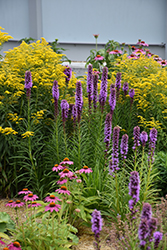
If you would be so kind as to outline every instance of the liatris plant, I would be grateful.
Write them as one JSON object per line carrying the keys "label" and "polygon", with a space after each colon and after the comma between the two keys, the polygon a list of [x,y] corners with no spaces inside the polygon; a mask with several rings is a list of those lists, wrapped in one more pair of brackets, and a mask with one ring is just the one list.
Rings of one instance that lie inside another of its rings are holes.
{"label": "liatris plant", "polygon": [[64,70],[64,74],[67,76],[65,77],[67,86],[68,86],[68,84],[72,76],[72,69],[67,65],[66,65]]}
{"label": "liatris plant", "polygon": [[156,231],[153,235],[154,239],[154,249],[158,248],[158,246],[161,240],[162,240],[163,234],[160,232]]}
{"label": "liatris plant", "polygon": [[149,150],[148,155],[149,155],[148,159],[149,165],[150,167],[151,165],[154,161],[154,156],[155,146],[157,139],[157,130],[154,128],[150,130],[149,138],[150,136],[149,145]]}
{"label": "liatris plant", "polygon": [[106,67],[103,68],[101,83],[101,86],[99,98],[99,101],[101,108],[103,114],[104,107],[107,97],[107,84],[108,72],[108,68]]}
{"label": "liatris plant", "polygon": [[134,214],[135,216],[135,213],[139,210],[135,210],[134,207],[139,200],[140,185],[140,181],[139,174],[137,171],[133,171],[133,173],[132,171],[130,175],[129,190],[129,194],[132,198],[133,199],[129,200],[129,208],[131,212],[131,219],[135,219]]}
{"label": "liatris plant", "polygon": [[61,103],[62,118],[63,122],[63,126],[65,129],[65,122],[68,117],[69,104],[68,103],[66,100],[62,100]]}
{"label": "liatris plant", "polygon": [[136,170],[136,164],[137,158],[138,148],[140,145],[140,127],[136,126],[136,128],[135,126],[133,130],[134,142],[134,146],[132,148],[134,151],[134,163],[135,167],[134,165],[134,170]]}
{"label": "liatris plant", "polygon": [[72,112],[74,125],[75,126],[76,119],[77,117],[77,113],[76,106],[74,104],[72,107]]}
{"label": "liatris plant", "polygon": [[115,81],[116,90],[117,94],[116,92],[116,98],[118,102],[120,92],[121,84],[121,74],[119,71],[116,75],[116,83]]}
{"label": "liatris plant", "polygon": [[145,249],[145,246],[147,242],[146,241],[148,234],[148,228],[149,230],[148,225],[148,220],[146,218],[142,218],[144,219],[141,219],[138,232],[138,236],[140,241],[140,245],[141,249]]}
{"label": "liatris plant", "polygon": [[129,138],[127,134],[124,134],[122,137],[120,147],[120,152],[122,156],[123,164],[125,167],[125,162],[126,156],[128,152],[128,140]]}
{"label": "liatris plant", "polygon": [[123,87],[124,94],[126,97],[129,87],[129,86],[127,82],[124,82]]}
{"label": "liatris plant", "polygon": [[32,81],[31,72],[30,71],[26,71],[25,74],[25,85],[24,86],[26,90],[27,99],[29,100],[31,95],[31,89],[33,84]]}
{"label": "liatris plant", "polygon": [[81,116],[83,104],[82,88],[82,85],[80,81],[79,80],[76,84],[76,89],[75,100],[75,104],[77,112],[78,123],[80,122],[81,118]]}
{"label": "liatris plant", "polygon": [[91,105],[92,97],[93,83],[93,71],[92,64],[89,64],[88,67],[87,82],[87,89],[88,97],[89,111],[91,114]]}
{"label": "liatris plant", "polygon": [[110,143],[111,137],[111,128],[112,130],[111,116],[109,112],[106,116],[105,122],[104,133],[105,136],[104,141],[106,144],[106,152],[108,151]]}
{"label": "liatris plant", "polygon": [[91,218],[92,228],[92,232],[94,233],[95,239],[94,245],[96,250],[100,250],[100,238],[99,240],[101,229],[102,231],[102,225],[103,225],[100,211],[99,211],[95,209],[92,214],[92,220]]}
{"label": "liatris plant", "polygon": [[112,160],[110,162],[109,167],[109,171],[110,175],[113,175],[114,172],[118,170],[119,170],[118,163],[119,165],[119,157],[118,159],[119,153],[118,154],[119,144],[119,134],[120,130],[119,126],[115,126],[117,127],[114,127],[113,132],[113,138],[112,142],[113,140],[112,153]]}
{"label": "liatris plant", "polygon": [[98,94],[97,87],[99,76],[100,75],[96,72],[93,72],[93,100],[94,112],[96,110],[97,106],[97,96]]}
{"label": "liatris plant", "polygon": [[143,149],[146,145],[147,140],[148,142],[148,136],[146,132],[144,131],[142,131],[141,135],[140,133],[140,138],[142,145]]}
{"label": "liatris plant", "polygon": [[143,206],[141,215],[141,219],[146,218],[147,220],[151,219],[152,215],[152,208],[150,204],[148,203],[144,203]]}
{"label": "liatris plant", "polygon": [[55,113],[55,118],[57,118],[58,112],[58,105],[59,93],[58,82],[55,80],[53,83],[52,91],[52,95],[54,99]]}
{"label": "liatris plant", "polygon": [[113,112],[115,108],[116,104],[116,92],[115,85],[113,84],[112,83],[110,87],[110,91],[109,102],[110,108],[111,120],[112,118]]}
{"label": "liatris plant", "polygon": [[130,100],[130,110],[132,108],[133,100],[134,100],[135,90],[134,89],[130,89],[129,91],[129,95],[131,99]]}

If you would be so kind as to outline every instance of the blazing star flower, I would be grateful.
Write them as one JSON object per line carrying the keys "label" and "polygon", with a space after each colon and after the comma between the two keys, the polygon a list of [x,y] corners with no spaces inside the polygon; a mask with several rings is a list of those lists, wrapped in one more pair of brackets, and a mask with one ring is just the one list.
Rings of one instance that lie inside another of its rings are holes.
{"label": "blazing star flower", "polygon": [[55,211],[58,212],[59,210],[60,208],[61,210],[61,205],[54,203],[56,202],[51,202],[50,204],[45,207],[45,212],[50,211],[51,212]]}
{"label": "blazing star flower", "polygon": [[61,178],[68,177],[69,178],[73,176],[73,172],[72,172],[68,169],[66,168],[61,172],[59,174]]}
{"label": "blazing star flower", "polygon": [[106,144],[106,150],[108,150],[110,144],[111,136],[112,125],[111,124],[111,116],[109,112],[106,116],[105,122],[104,133],[105,136],[104,141]]}
{"label": "blazing star flower", "polygon": [[147,237],[148,235],[148,229],[149,231],[148,224],[148,220],[146,218],[142,218],[144,219],[141,219],[138,232],[138,236],[140,241],[140,246],[143,247],[145,246]]}
{"label": "blazing star flower", "polygon": [[139,173],[137,171],[133,171],[132,173],[131,171],[129,186],[129,194],[132,198],[129,202],[129,207],[132,213],[132,215],[136,213],[136,211],[137,210],[133,211],[134,207],[139,200],[140,184]]}
{"label": "blazing star flower", "polygon": [[26,90],[26,94],[28,99],[30,99],[31,93],[31,89],[33,84],[32,81],[31,72],[30,71],[26,71],[25,74],[25,83],[24,87]]}
{"label": "blazing star flower", "polygon": [[146,132],[145,131],[141,131],[143,132],[140,134],[140,138],[142,145],[142,147],[145,147],[146,143],[148,140],[148,136]]}
{"label": "blazing star flower", "polygon": [[73,105],[72,110],[73,119],[74,123],[75,123],[77,116],[77,110],[75,105]]}
{"label": "blazing star flower", "polygon": [[72,76],[72,69],[67,65],[65,65],[65,68],[63,73],[67,76],[65,76],[66,82],[67,86]]}
{"label": "blazing star flower", "polygon": [[58,171],[63,169],[63,166],[57,164],[56,163],[52,169],[52,171],[54,171],[58,172]]}
{"label": "blazing star flower", "polygon": [[79,174],[85,173],[89,173],[93,172],[91,168],[88,168],[88,166],[84,166],[83,168],[79,170]]}
{"label": "blazing star flower", "polygon": [[69,104],[68,103],[65,99],[61,101],[62,118],[64,124],[65,122],[68,117]]}
{"label": "blazing star flower", "polygon": [[43,206],[41,204],[34,201],[32,203],[28,205],[28,208],[32,207],[36,207]]}
{"label": "blazing star flower", "polygon": [[115,85],[111,84],[110,89],[109,103],[110,107],[110,114],[113,115],[113,112],[115,108],[116,104],[116,92]]}
{"label": "blazing star flower", "polygon": [[99,211],[95,209],[92,214],[91,222],[92,224],[92,233],[93,231],[95,238],[95,242],[96,240],[95,245],[97,250],[100,250],[100,244],[99,246],[100,240],[99,240],[101,229],[102,231],[102,226],[103,224],[101,215],[100,211]]}
{"label": "blazing star flower", "polygon": [[134,142],[134,146],[132,148],[133,150],[137,150],[137,149],[140,145],[140,140],[139,142],[140,136],[140,127],[136,126],[136,128],[135,126],[133,130]]}
{"label": "blazing star flower", "polygon": [[8,201],[8,203],[4,206],[8,207],[6,206],[13,207],[14,202],[15,201],[12,200]]}
{"label": "blazing star flower", "polygon": [[154,128],[150,130],[149,138],[150,136],[149,145],[148,160],[149,164],[154,162],[154,155],[155,147],[157,139],[157,130]]}
{"label": "blazing star flower", "polygon": [[98,73],[94,71],[93,74],[93,102],[94,110],[96,110],[97,106],[97,101],[98,89],[97,91],[98,87],[98,83],[99,75]]}
{"label": "blazing star flower", "polygon": [[142,211],[141,215],[141,219],[146,218],[148,220],[150,220],[152,216],[152,209],[150,204],[149,203],[145,203],[144,202]]}
{"label": "blazing star flower", "polygon": [[97,62],[97,60],[103,60],[105,58],[103,56],[99,55],[98,55],[94,58]]}
{"label": "blazing star flower", "polygon": [[61,199],[60,199],[54,195],[49,195],[51,196],[47,196],[45,199],[46,202],[52,202],[61,201]]}
{"label": "blazing star flower", "polygon": [[67,157],[65,158],[64,159],[60,164],[60,165],[64,164],[73,165],[73,161],[70,161]]}
{"label": "blazing star flower", "polygon": [[18,192],[18,195],[23,194],[33,193],[30,191],[26,188],[25,187],[22,191]]}
{"label": "blazing star flower", "polygon": [[70,195],[71,193],[69,190],[68,191],[66,186],[62,186],[58,189],[54,191],[60,193]]}
{"label": "blazing star flower", "polygon": [[104,107],[107,97],[107,86],[108,72],[108,68],[106,67],[103,68],[101,83],[101,86],[99,98],[99,102],[102,109],[102,113],[104,108]]}
{"label": "blazing star flower", "polygon": [[110,54],[120,54],[124,53],[120,50],[113,50],[108,53]]}
{"label": "blazing star flower", "polygon": [[14,208],[19,207],[23,207],[24,206],[24,202],[19,201],[21,200],[16,200],[13,204],[13,206]]}
{"label": "blazing star flower", "polygon": [[58,111],[58,105],[59,93],[58,82],[55,80],[53,83],[52,91],[52,95],[54,99],[55,112],[55,116],[57,119]]}
{"label": "blazing star flower", "polygon": [[1,245],[5,245],[5,242],[2,241],[0,236],[0,243]]}
{"label": "blazing star flower", "polygon": [[127,82],[124,82],[123,87],[124,94],[126,97],[129,87],[129,86]]}
{"label": "blazing star flower", "polygon": [[66,183],[67,183],[67,179],[61,178],[57,181],[57,184],[62,185]]}
{"label": "blazing star flower", "polygon": [[9,244],[8,246],[9,250],[22,250],[21,246],[19,242],[15,241],[15,242]]}
{"label": "blazing star flower", "polygon": [[87,89],[88,97],[89,109],[89,113],[91,110],[91,105],[92,97],[93,83],[93,69],[92,64],[89,64],[88,67],[87,82]]}
{"label": "blazing star flower", "polygon": [[119,160],[118,156],[119,156],[118,150],[119,144],[119,134],[120,130],[119,126],[115,126],[117,127],[114,127],[113,132],[113,137],[112,142],[113,140],[112,155],[112,159],[109,164],[109,171],[110,175],[114,175],[112,174],[117,170],[119,170],[118,163],[119,165]]}
{"label": "blazing star flower", "polygon": [[154,249],[158,248],[158,246],[161,240],[162,240],[163,235],[164,234],[158,231],[157,231],[153,234],[154,240]]}
{"label": "blazing star flower", "polygon": [[23,200],[28,201],[33,201],[39,198],[38,196],[33,194],[34,193],[31,193],[23,197]]}
{"label": "blazing star flower", "polygon": [[122,137],[120,147],[120,152],[122,156],[123,159],[126,159],[126,156],[128,152],[128,140],[129,138],[127,134],[124,134]]}
{"label": "blazing star flower", "polygon": [[153,240],[152,235],[153,237],[153,231],[154,233],[157,228],[157,221],[158,223],[157,218],[153,218],[153,217],[148,221],[149,231],[148,235],[149,241],[150,242],[154,241]]}
{"label": "blazing star flower", "polygon": [[82,110],[83,104],[82,90],[82,86],[81,81],[79,81],[76,83],[76,87],[75,102],[76,109],[77,111],[78,123],[80,122]]}
{"label": "blazing star flower", "polygon": [[121,84],[121,74],[119,71],[116,76],[116,80],[115,84],[116,88],[116,98],[118,102],[120,92]]}

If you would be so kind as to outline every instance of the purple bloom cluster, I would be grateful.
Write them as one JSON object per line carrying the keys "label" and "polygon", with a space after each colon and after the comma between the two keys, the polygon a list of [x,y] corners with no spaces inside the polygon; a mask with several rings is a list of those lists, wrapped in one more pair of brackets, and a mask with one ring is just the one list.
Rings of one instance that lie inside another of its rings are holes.
{"label": "purple bloom cluster", "polygon": [[156,231],[153,236],[155,240],[154,241],[154,249],[158,248],[158,246],[161,240],[162,240],[163,234],[160,232]]}
{"label": "purple bloom cluster", "polygon": [[110,111],[111,115],[112,115],[116,105],[116,92],[115,85],[113,84],[111,84],[110,89],[109,103],[110,107]]}
{"label": "purple bloom cluster", "polygon": [[120,147],[120,152],[122,156],[123,159],[126,159],[126,156],[128,152],[128,140],[129,138],[127,134],[124,134],[122,137]]}
{"label": "purple bloom cluster", "polygon": [[26,71],[25,74],[25,85],[24,86],[26,90],[26,94],[28,99],[30,99],[31,93],[31,89],[33,84],[32,81],[31,72],[30,71]]}
{"label": "purple bloom cluster", "polygon": [[58,113],[58,105],[59,93],[58,82],[55,80],[53,83],[52,91],[52,95],[54,99],[55,113],[55,117],[57,117]]}
{"label": "purple bloom cluster", "polygon": [[100,238],[100,233],[102,229],[102,225],[103,225],[102,219],[100,211],[99,211],[95,209],[92,214],[91,222],[92,224],[92,231],[95,235],[95,240],[96,242],[94,243],[95,247],[96,250],[100,250],[100,244],[99,246],[100,241],[99,236]]}
{"label": "purple bloom cluster", "polygon": [[146,143],[148,140],[148,136],[146,132],[144,131],[142,131],[141,135],[140,133],[140,138],[142,145],[143,149],[145,147]]}
{"label": "purple bloom cluster", "polygon": [[116,76],[116,80],[115,84],[117,93],[116,96],[117,96],[116,99],[118,100],[119,99],[119,95],[121,86],[121,74],[119,71]]}
{"label": "purple bloom cluster", "polygon": [[99,102],[103,113],[104,106],[107,98],[107,86],[108,72],[108,68],[106,67],[103,68],[101,83],[101,86],[99,98]]}
{"label": "purple bloom cluster", "polygon": [[131,171],[129,186],[129,194],[132,198],[133,199],[129,200],[129,207],[131,211],[132,215],[134,215],[137,211],[135,210],[134,212],[134,207],[139,200],[140,185],[140,181],[139,174],[137,171],[133,171],[132,173]]}
{"label": "purple bloom cluster", "polygon": [[98,73],[94,73],[93,76],[93,102],[94,110],[96,110],[97,106],[97,96],[98,94],[97,87],[99,76],[99,74]]}
{"label": "purple bloom cluster", "polygon": [[72,70],[67,64],[65,67],[64,73],[66,76],[66,84],[68,84],[72,76]]}
{"label": "purple bloom cluster", "polygon": [[76,112],[77,110],[78,123],[80,122],[82,110],[83,104],[82,88],[82,85],[80,81],[79,80],[76,84],[76,89],[75,100]]}
{"label": "purple bloom cluster", "polygon": [[157,130],[154,128],[150,130],[149,138],[150,136],[149,145],[148,160],[149,164],[153,163],[154,161],[154,156],[155,146],[157,139]]}
{"label": "purple bloom cluster", "polygon": [[64,123],[68,117],[69,104],[68,103],[66,100],[62,100],[61,103],[62,118],[63,122]]}
{"label": "purple bloom cluster", "polygon": [[140,145],[140,127],[136,126],[136,128],[135,126],[133,130],[134,142],[134,146],[132,148],[133,150],[137,150],[137,149]]}
{"label": "purple bloom cluster", "polygon": [[88,67],[87,83],[87,88],[88,98],[89,108],[89,112],[91,109],[92,94],[93,88],[93,69],[92,64],[89,64]]}
{"label": "purple bloom cluster", "polygon": [[104,141],[106,144],[106,150],[108,150],[111,138],[111,131],[112,127],[111,120],[111,116],[109,112],[106,116],[105,122],[104,133],[105,136]]}
{"label": "purple bloom cluster", "polygon": [[126,97],[129,87],[129,86],[127,82],[124,82],[123,87],[124,94]]}
{"label": "purple bloom cluster", "polygon": [[135,90],[134,89],[130,89],[129,91],[129,95],[131,99],[130,102],[130,108],[132,108],[133,100],[134,100]]}
{"label": "purple bloom cluster", "polygon": [[74,123],[76,121],[77,115],[77,110],[75,105],[74,104],[72,108],[72,112]]}
{"label": "purple bloom cluster", "polygon": [[120,129],[117,125],[115,128],[114,126],[113,133],[113,140],[112,155],[112,159],[109,164],[109,172],[111,176],[116,170],[119,170],[118,163],[119,165],[119,160],[118,156],[119,156],[118,150],[119,146],[119,135]]}

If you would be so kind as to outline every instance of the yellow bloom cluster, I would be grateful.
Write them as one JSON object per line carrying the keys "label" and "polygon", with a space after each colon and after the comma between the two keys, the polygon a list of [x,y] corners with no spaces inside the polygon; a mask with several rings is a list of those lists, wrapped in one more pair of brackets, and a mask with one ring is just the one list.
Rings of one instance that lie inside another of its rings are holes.
{"label": "yellow bloom cluster", "polygon": [[39,111],[35,112],[37,113],[32,113],[31,118],[34,119],[34,123],[37,124],[40,122],[38,121],[44,119],[43,114],[44,116],[44,112],[47,110],[41,110]]}
{"label": "yellow bloom cluster", "polygon": [[6,127],[3,129],[0,125],[0,133],[7,135],[11,134],[14,135],[18,134],[18,132],[17,132],[10,127]]}
{"label": "yellow bloom cluster", "polygon": [[161,129],[162,123],[161,123],[157,120],[156,122],[154,118],[155,117],[151,117],[151,121],[147,121],[144,117],[140,116],[137,117],[140,118],[139,124],[140,124],[145,128],[149,128],[150,129],[154,128],[158,129],[156,130]]}
{"label": "yellow bloom cluster", "polygon": [[8,119],[11,120],[11,121],[16,123],[16,124],[20,123],[18,122],[22,120],[25,118],[19,118],[17,113],[12,114],[14,113],[8,113]]}
{"label": "yellow bloom cluster", "polygon": [[30,131],[26,131],[26,132],[22,134],[23,139],[24,138],[32,136],[34,136],[34,132]]}
{"label": "yellow bloom cluster", "polygon": [[9,33],[3,32],[1,30],[3,30],[5,29],[0,26],[0,42],[0,47],[5,41],[6,43],[9,39],[13,39],[13,37],[9,35],[7,34]]}

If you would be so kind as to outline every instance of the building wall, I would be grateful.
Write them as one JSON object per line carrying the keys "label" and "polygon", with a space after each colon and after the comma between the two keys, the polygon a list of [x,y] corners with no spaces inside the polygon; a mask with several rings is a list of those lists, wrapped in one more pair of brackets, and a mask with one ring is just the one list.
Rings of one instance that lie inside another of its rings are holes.
{"label": "building wall", "polygon": [[43,37],[49,42],[53,41],[57,38],[61,47],[65,48],[67,57],[73,61],[85,61],[89,55],[90,49],[95,48],[95,40],[92,34],[99,34],[98,43],[98,49],[103,48],[105,44],[110,40],[114,40],[120,43],[132,44],[136,44],[139,38],[150,44],[151,52],[157,54],[163,58],[167,58],[166,46],[167,36],[167,22],[166,18],[167,8],[167,0],[0,0],[0,25],[13,37],[15,41],[11,41],[7,44],[5,44],[3,50],[14,47],[18,43],[17,41],[26,37],[32,37],[36,39]]}

